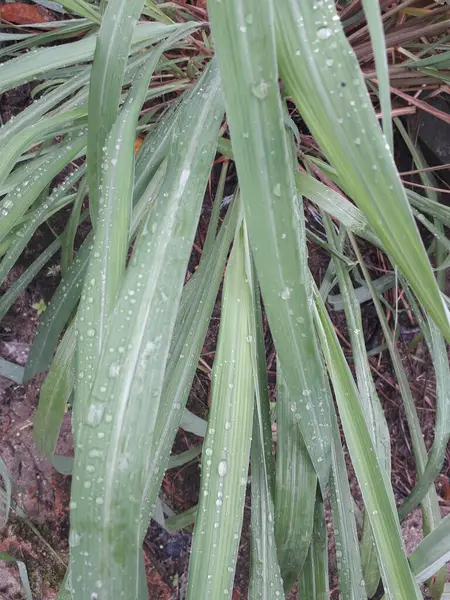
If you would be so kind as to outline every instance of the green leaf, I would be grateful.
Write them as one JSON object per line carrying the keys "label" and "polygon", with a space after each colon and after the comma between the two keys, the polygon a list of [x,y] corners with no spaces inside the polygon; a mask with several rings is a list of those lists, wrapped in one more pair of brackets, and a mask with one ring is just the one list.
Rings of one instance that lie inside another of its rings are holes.
{"label": "green leaf", "polygon": [[299,595],[302,600],[319,600],[329,598],[328,569],[327,534],[323,506],[323,502],[318,492],[315,508],[313,533],[307,558],[299,578]]}
{"label": "green leaf", "polygon": [[44,162],[30,173],[30,179],[18,184],[0,203],[0,241],[4,238],[18,222],[23,215],[57,174],[84,149],[86,142],[86,136],[83,134],[74,137],[68,136],[63,142],[48,153]]}
{"label": "green leaf", "polygon": [[313,530],[314,509],[316,501],[317,477],[298,425],[299,413],[295,411],[296,405],[294,396],[289,393],[279,360],[277,366],[277,397],[276,408],[277,430],[276,481],[275,504],[275,530],[279,564],[285,592],[290,591],[302,569],[308,553]]}
{"label": "green leaf", "polygon": [[59,4],[60,4],[69,10],[88,19],[97,24],[100,24],[102,21],[100,14],[97,8],[90,3],[84,0],[59,0]]}
{"label": "green leaf", "polygon": [[269,394],[267,380],[267,367],[265,355],[264,333],[260,297],[254,266],[252,263],[252,278],[248,280],[251,283],[255,329],[251,334],[256,343],[252,348],[253,371],[255,392],[255,403],[251,452],[251,564],[249,588],[249,600],[270,600],[274,598],[284,599],[283,583],[278,560],[274,526],[275,518],[274,500],[275,496],[275,465],[273,451]]}
{"label": "green leaf", "polygon": [[[324,374],[312,325],[310,285],[306,270],[307,263],[303,211],[298,202],[287,141],[278,83],[272,2],[268,0],[229,0],[223,3],[211,0],[208,4],[213,36],[223,81],[228,121],[253,255],[269,324],[291,396],[299,416],[298,423],[305,443],[322,486],[326,487],[330,464],[329,417],[324,395]],[[311,410],[305,408],[306,404],[310,404]]]}
{"label": "green leaf", "polygon": [[171,455],[167,465],[167,469],[178,468],[186,464],[195,460],[201,453],[201,446],[198,446],[177,455]]}
{"label": "green leaf", "polygon": [[24,367],[11,362],[4,359],[0,357],[0,376],[4,377],[11,380],[20,385],[23,383],[24,373]]}
{"label": "green leaf", "polygon": [[419,544],[412,554],[409,560],[413,571],[419,583],[423,582],[430,578],[442,568],[450,559],[450,515],[440,521],[436,528],[427,535]]}
{"label": "green leaf", "polygon": [[28,217],[24,224],[15,229],[12,241],[7,251],[0,264],[0,282],[3,283],[16,262],[29,243],[37,228],[45,222],[49,217],[55,206],[61,199],[65,197],[70,188],[75,184],[85,171],[85,167],[80,167],[74,171],[66,178],[64,182],[55,188],[50,195],[43,200],[32,212],[28,211],[23,217]]}
{"label": "green leaf", "polygon": [[73,389],[74,379],[74,355],[76,340],[74,323],[72,323],[66,331],[59,345],[48,374],[41,388],[38,405],[34,419],[33,438],[40,453],[46,456],[51,456],[55,450],[63,417],[67,409],[67,404]]}
{"label": "green leaf", "polygon": [[7,177],[14,167],[18,158],[27,150],[50,134],[54,135],[68,127],[85,123],[87,114],[86,107],[80,107],[69,111],[49,117],[44,118],[22,130],[9,140],[2,153],[2,161],[0,167],[0,186],[3,185]]}
{"label": "green leaf", "polygon": [[196,435],[205,438],[207,422],[185,409],[209,323],[219,289],[230,244],[236,229],[239,207],[235,201],[226,216],[210,255],[206,261],[202,262],[197,272],[189,281],[191,285],[185,285],[180,305],[184,302],[187,292],[190,300],[187,312],[182,318],[180,307],[177,317],[168,363],[166,367],[164,387],[155,428],[155,439],[152,450],[150,476],[146,483],[146,498],[151,510],[159,491],[172,446],[179,427]]}
{"label": "green leaf", "polygon": [[60,474],[67,475],[72,475],[74,461],[73,457],[62,456],[60,455],[53,455],[51,458],[52,465]]}
{"label": "green leaf", "polygon": [[[356,600],[366,600],[367,596],[358,542],[358,537],[353,507],[354,503],[350,489],[344,454],[342,447],[336,416],[332,424],[333,437],[332,444],[332,475],[330,485],[332,513],[336,554],[336,561],[339,580],[341,597]],[[375,567],[378,565],[375,558]],[[378,578],[379,582],[379,572],[377,571]]]}
{"label": "green leaf", "polygon": [[[0,93],[27,82],[42,78],[50,71],[63,67],[92,60],[98,35],[92,35],[75,42],[68,43],[58,46],[58,52],[54,52],[54,47],[41,48],[31,53],[26,53],[15,58],[7,61],[0,66]],[[144,22],[137,25],[132,41],[135,44],[142,42],[154,43],[166,37],[179,28],[183,28],[185,24],[166,25],[154,22]]]}
{"label": "green leaf", "polygon": [[[223,106],[218,71],[213,62],[201,81],[200,91],[182,114],[183,130],[174,132],[170,150],[166,177],[157,201],[141,228],[111,319],[114,326],[108,328],[90,396],[82,399],[74,416],[76,435],[75,467],[72,482],[72,501],[76,506],[71,512],[71,567],[74,600],[83,600],[95,589],[99,600],[124,596],[139,597],[142,576],[142,543],[151,513],[147,504],[146,482],[150,479],[151,461],[142,448],[152,448],[166,364],[184,278],[204,194],[216,149],[218,132],[223,115]],[[96,558],[94,565],[86,562],[84,552]],[[90,351],[90,340],[86,339],[86,350]]]}
{"label": "green leaf", "polygon": [[391,259],[401,270],[422,304],[428,311],[449,342],[450,330],[449,314],[442,299],[412,214],[388,144],[381,131],[355,55],[346,38],[333,0],[324,0],[321,4],[304,2],[300,0],[287,0],[278,4],[276,14],[278,53],[280,73],[289,94],[295,101],[303,118],[331,164],[335,167],[343,187],[363,213]]}
{"label": "green leaf", "polygon": [[[102,142],[102,163],[100,171],[100,182],[96,216],[99,221],[95,231],[94,241],[77,316],[77,370],[75,394],[74,411],[82,411],[93,383],[93,378],[104,343],[107,332],[107,323],[113,308],[124,276],[128,249],[134,178],[134,145],[136,124],[149,82],[160,57],[167,44],[161,43],[138,72],[130,90],[128,97],[110,132],[105,146]],[[75,437],[78,430],[74,429]]]}
{"label": "green leaf", "polygon": [[377,550],[379,564],[387,596],[392,600],[399,598],[420,599],[421,595],[410,570],[406,558],[392,490],[385,470],[379,461],[373,444],[355,384],[332,325],[320,295],[315,293],[316,326],[333,386],[346,441],[372,528]]}
{"label": "green leaf", "polygon": [[0,456],[0,475],[3,482],[1,499],[0,506],[0,529],[2,529],[6,524],[8,520],[11,507],[11,502],[12,486],[10,477],[7,466]]}
{"label": "green leaf", "polygon": [[211,398],[211,407],[202,458],[202,475],[199,504],[195,525],[189,570],[188,600],[222,597],[232,599],[234,575],[241,531],[248,472],[254,402],[254,380],[252,370],[252,345],[256,342],[249,337],[255,329],[252,296],[249,280],[250,257],[245,240],[246,230],[242,225],[236,235],[225,277],[221,325],[213,370]]}
{"label": "green leaf", "polygon": [[375,60],[375,67],[376,67],[382,116],[383,132],[391,151],[393,151],[392,108],[391,104],[389,74],[384,29],[380,5],[370,0],[362,0],[363,7],[367,22],[367,27],[369,31]]}
{"label": "green leaf", "polygon": [[[3,318],[18,297],[50,259],[59,249],[61,246],[61,239],[58,238],[52,242],[26,270],[7,290],[0,299],[0,320]],[[24,372],[24,381],[26,376]]]}
{"label": "green leaf", "polygon": [[30,350],[24,376],[25,382],[37,374],[46,370],[50,363],[62,332],[79,300],[92,246],[93,237],[91,233],[87,237],[55,292],[50,303],[41,320]]}
{"label": "green leaf", "polygon": [[[106,151],[105,144],[111,129],[116,120],[128,56],[131,46],[134,31],[144,4],[144,0],[110,0],[106,6],[97,39],[91,74],[89,90],[88,112],[89,126],[87,154],[88,160],[88,179],[91,215],[92,213],[95,225],[99,210],[101,191],[102,167],[103,155]],[[130,125],[124,130],[131,134],[133,130]]]}

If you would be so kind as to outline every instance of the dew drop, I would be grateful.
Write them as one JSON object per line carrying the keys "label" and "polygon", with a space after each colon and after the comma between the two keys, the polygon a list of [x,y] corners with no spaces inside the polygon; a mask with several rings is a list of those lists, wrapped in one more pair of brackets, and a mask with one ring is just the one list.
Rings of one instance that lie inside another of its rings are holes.
{"label": "dew drop", "polygon": [[120,366],[119,364],[114,362],[110,365],[108,374],[110,378],[116,378],[118,375],[120,370]]}
{"label": "dew drop", "polygon": [[331,29],[327,27],[322,27],[317,31],[317,35],[318,39],[323,40],[325,40],[331,37],[333,33]]}
{"label": "dew drop", "polygon": [[225,477],[227,474],[228,470],[228,466],[226,461],[225,460],[221,460],[218,466],[218,473],[220,477]]}
{"label": "dew drop", "polygon": [[81,538],[80,534],[74,529],[71,529],[69,536],[69,545],[72,547],[76,547],[80,544]]}
{"label": "dew drop", "polygon": [[105,404],[96,403],[90,405],[87,417],[87,424],[94,427],[100,424],[103,418],[105,410]]}
{"label": "dew drop", "polygon": [[261,80],[260,83],[252,87],[252,92],[257,98],[262,100],[266,98],[268,94],[268,84],[263,80]]}

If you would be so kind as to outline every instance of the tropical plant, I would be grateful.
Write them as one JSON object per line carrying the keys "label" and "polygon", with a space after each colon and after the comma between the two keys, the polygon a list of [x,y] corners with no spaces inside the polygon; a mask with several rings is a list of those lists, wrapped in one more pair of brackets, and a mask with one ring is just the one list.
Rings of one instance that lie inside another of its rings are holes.
{"label": "tropical plant", "polygon": [[[0,51],[7,58],[0,67],[0,92],[34,80],[40,97],[0,129],[3,152],[0,168],[0,278],[3,283],[38,227],[63,208],[72,207],[65,229],[0,299],[0,316],[4,316],[20,293],[56,252],[61,251],[62,280],[42,317],[24,373],[25,380],[48,369],[35,418],[35,440],[42,454],[52,457],[68,401],[73,399],[72,418],[75,451],[70,508],[70,565],[59,598],[102,600],[148,598],[141,547],[152,516],[162,515],[158,495],[179,426],[204,436],[200,500],[196,510],[187,599],[231,598],[250,467],[251,481],[251,562],[248,598],[283,598],[297,582],[300,599],[329,597],[324,503],[330,496],[341,597],[357,600],[375,596],[381,578],[386,599],[422,598],[420,584],[428,579],[434,600],[442,597],[450,548],[447,519],[441,520],[434,482],[441,469],[449,437],[450,375],[445,343],[450,341],[448,299],[443,293],[443,275],[448,264],[450,210],[434,197],[405,190],[393,158],[393,129],[391,91],[434,113],[436,109],[400,90],[403,79],[421,85],[448,80],[446,40],[425,44],[423,35],[438,36],[448,27],[448,6],[424,10],[413,0],[394,3],[353,2],[341,10],[332,0],[209,0],[210,30],[204,10],[186,4],[136,0],[109,0],[98,5],[82,0],[65,0],[60,4],[75,15],[42,33],[24,36]],[[416,461],[417,483],[408,499],[397,508],[390,476],[390,438],[364,341],[360,304],[373,299],[404,403]],[[436,374],[436,433],[428,455],[396,341],[383,312],[384,291],[401,285],[430,353]],[[225,268],[220,330],[212,373],[211,407],[206,425],[185,408]],[[231,204],[222,219],[224,166],[198,268],[186,283],[185,278],[204,198],[216,154],[236,163],[237,180]],[[424,518],[424,540],[411,556],[406,555],[399,522],[420,503]],[[278,356],[275,417],[270,412],[262,305]],[[372,244],[390,260],[394,274],[372,281],[360,246]],[[307,239],[323,246],[331,255],[327,271],[318,288],[308,268]],[[329,308],[346,311],[354,375],[333,328]],[[393,124],[409,145],[426,190],[434,187],[422,158],[401,123]],[[344,454],[345,442],[361,493],[363,511],[354,505]],[[304,198],[312,205],[325,235],[320,239],[304,221]],[[387,65],[386,49],[395,40],[408,58],[399,65]],[[93,228],[75,254],[75,233],[89,216]],[[425,248],[416,221],[432,233],[433,242]],[[315,142],[305,147],[297,124],[314,137]],[[10,363],[0,363],[0,372],[18,377]],[[273,450],[271,418],[277,422],[276,454]],[[63,171],[67,177],[49,191],[52,181]],[[146,138],[135,153],[135,139],[142,133]],[[407,25],[395,28],[398,14]],[[374,106],[382,110],[381,128]],[[330,292],[338,284],[339,298]]]}

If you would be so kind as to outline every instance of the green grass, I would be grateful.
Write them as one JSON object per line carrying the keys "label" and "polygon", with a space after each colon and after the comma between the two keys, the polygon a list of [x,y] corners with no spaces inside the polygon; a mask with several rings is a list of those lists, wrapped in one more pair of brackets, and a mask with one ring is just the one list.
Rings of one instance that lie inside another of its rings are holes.
{"label": "green grass", "polygon": [[[59,600],[148,599],[142,547],[152,515],[164,524],[163,506],[158,497],[165,470],[197,457],[197,450],[171,460],[171,450],[180,425],[204,437],[199,507],[168,521],[167,528],[194,524],[187,600],[231,598],[245,503],[251,504],[249,598],[284,598],[297,583],[302,600],[329,597],[328,558],[324,504],[330,493],[341,598],[362,600],[373,596],[381,579],[387,600],[422,598],[421,582],[430,581],[433,600],[443,597],[443,567],[450,554],[447,520],[441,520],[434,482],[441,469],[448,441],[449,373],[446,345],[450,340],[449,302],[442,292],[448,260],[450,212],[430,189],[424,196],[405,190],[393,158],[393,140],[402,135],[426,188],[436,187],[406,130],[392,116],[390,85],[401,88],[400,77],[429,82],[445,81],[447,39],[427,43],[421,31],[441,36],[444,11],[405,13],[408,27],[399,28],[397,44],[408,60],[391,66],[385,49],[396,33],[392,18],[365,1],[360,11],[337,10],[334,1],[209,0],[209,23],[202,21],[203,10],[146,0],[115,0],[99,5],[73,0],[61,3],[72,14],[55,29],[23,38],[1,49],[0,92],[35,81],[37,100],[0,128],[3,153],[0,168],[0,278],[3,283],[24,251],[32,248],[34,232],[65,208],[65,227],[0,299],[0,317],[4,316],[26,286],[61,248],[62,279],[41,319],[24,372],[4,361],[0,373],[21,382],[47,370],[34,423],[34,437],[39,451],[53,460],[62,419],[70,399],[74,446],[70,514],[70,575],[61,586]],[[362,303],[374,302],[405,407],[416,464],[417,481],[410,497],[397,508],[391,480],[391,440],[363,338]],[[427,455],[412,395],[396,341],[385,316],[386,292],[400,284],[429,350],[436,376],[436,436]],[[211,405],[206,423],[185,409],[222,281],[220,328],[212,373]],[[225,160],[198,268],[187,283],[185,277],[215,159],[221,155]],[[424,517],[424,539],[412,556],[406,554],[399,522],[420,503]],[[270,330],[277,361],[276,411],[277,435],[273,445],[264,339]],[[318,288],[308,266],[308,239],[329,252],[328,268]],[[386,257],[394,272],[372,282],[362,250],[371,245]],[[344,310],[352,361],[348,361],[329,315]],[[343,448],[349,455],[362,496],[362,510],[355,511]],[[233,197],[225,216],[221,209],[229,160],[236,168]],[[6,521],[11,503],[11,482],[2,463],[4,517]],[[323,225],[320,237],[303,215],[311,204]],[[404,1],[391,9],[392,16],[410,6]],[[416,222],[425,225],[432,235],[422,238]],[[83,222],[84,241],[78,248],[76,235]],[[136,136],[146,137],[135,153]],[[306,129],[315,143],[305,145]]]}

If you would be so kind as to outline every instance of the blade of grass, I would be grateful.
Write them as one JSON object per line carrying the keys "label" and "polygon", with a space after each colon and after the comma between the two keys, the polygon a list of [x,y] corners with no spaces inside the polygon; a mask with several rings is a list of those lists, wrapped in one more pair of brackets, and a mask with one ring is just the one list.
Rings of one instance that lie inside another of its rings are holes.
{"label": "blade of grass", "polygon": [[[134,148],[136,124],[149,82],[162,53],[167,47],[167,42],[162,42],[150,55],[147,61],[138,72],[133,83],[128,96],[105,142],[101,144],[102,154],[102,163],[99,175],[100,184],[98,190],[96,214],[99,220],[95,233],[93,246],[77,316],[77,373],[75,393],[74,411],[84,410],[107,332],[107,324],[116,300],[125,271],[128,247],[134,178]],[[89,157],[88,160],[88,184],[93,183],[89,179]]]}
{"label": "blade of grass", "polygon": [[255,402],[251,451],[251,559],[249,593],[249,600],[270,600],[274,598],[284,599],[284,593],[278,557],[274,527],[275,517],[274,499],[275,495],[275,462],[273,457],[269,394],[267,382],[267,369],[260,297],[254,265],[252,263],[251,284],[255,330],[250,333],[256,344],[252,348],[252,363],[255,393]]}
{"label": "blade of grass", "polygon": [[20,365],[13,363],[2,358],[0,358],[0,376],[4,377],[11,380],[20,385],[23,383],[24,371],[24,367]]}
{"label": "blade of grass", "polygon": [[[96,44],[97,35],[83,37],[83,39],[58,46],[58,52],[54,53],[54,47],[41,48],[31,53],[27,53],[7,61],[0,66],[0,94],[27,82],[44,78],[45,74],[56,69],[92,60]],[[185,24],[166,25],[154,22],[145,22],[137,25],[132,40],[134,44],[145,42],[149,44],[158,42],[178,29],[183,28]]]}
{"label": "blade of grass", "polygon": [[54,148],[47,156],[45,161],[38,167],[30,173],[30,179],[16,186],[0,203],[0,241],[4,238],[18,222],[21,217],[58,173],[82,151],[86,143],[86,136],[83,134],[72,138],[66,139],[59,145]]}
{"label": "blade of grass", "polygon": [[[330,464],[330,451],[328,429],[328,408],[324,401],[324,376],[313,331],[309,282],[306,272],[306,256],[303,212],[298,203],[284,125],[283,114],[278,85],[272,3],[268,0],[231,0],[227,2],[217,2],[210,0],[208,4],[214,42],[224,84],[227,113],[233,148],[252,249],[265,307],[276,348],[283,366],[286,382],[300,418],[298,422],[305,443],[322,486],[326,486]],[[307,403],[311,405],[311,411],[304,408]]]}
{"label": "blade of grass", "polygon": [[14,234],[11,243],[0,264],[0,283],[4,282],[10,271],[24,250],[27,246],[38,227],[44,223],[53,207],[70,189],[79,179],[85,171],[84,167],[80,167],[69,175],[62,184],[56,187],[48,197],[44,199],[33,212],[33,215],[24,224],[13,231]]}
{"label": "blade of grass", "polygon": [[391,153],[378,124],[357,60],[344,34],[333,0],[325,0],[320,4],[303,3],[299,0],[289,0],[278,4],[276,13],[278,52],[281,76],[289,93],[294,99],[305,121],[327,157],[336,169],[344,188],[364,214],[392,260],[404,274],[415,293],[441,330],[444,336],[450,341],[450,329],[449,314],[442,299],[414,220]]}
{"label": "blade of grass", "polygon": [[[433,443],[423,472],[419,477],[411,493],[401,506],[399,512],[401,518],[405,517],[414,507],[420,503],[441,471],[445,458],[447,446],[450,436],[449,414],[450,406],[449,396],[450,382],[450,372],[445,343],[436,325],[430,320],[428,329],[424,322],[420,325],[430,350],[436,376],[436,391],[437,403],[435,433]],[[417,310],[416,316],[421,313]]]}
{"label": "blade of grass", "polygon": [[421,583],[432,577],[436,573],[450,560],[450,515],[440,521],[436,528],[425,537],[419,544],[413,552],[409,559],[412,569],[416,576],[418,582]]}
{"label": "blade of grass", "polygon": [[[72,480],[72,502],[76,505],[71,512],[71,561],[73,594],[74,600],[84,600],[95,588],[99,600],[124,596],[139,597],[142,561],[142,541],[151,515],[146,511],[145,484],[150,477],[149,453],[141,450],[153,445],[156,419],[158,414],[165,367],[186,269],[203,198],[215,152],[223,108],[218,71],[213,62],[199,83],[200,92],[183,111],[180,117],[183,129],[174,133],[170,150],[166,178],[157,202],[150,212],[140,231],[111,320],[114,326],[108,329],[91,394],[79,409],[75,424],[77,445],[74,472]],[[95,558],[95,565],[87,564],[84,552]],[[98,588],[96,581],[102,581],[102,587]]]}
{"label": "blade of grass", "polygon": [[134,31],[144,4],[144,0],[110,0],[107,5],[97,38],[90,79],[88,109],[89,128],[87,148],[88,166],[88,182],[91,213],[95,224],[98,216],[101,191],[101,187],[103,154],[106,150],[105,145],[112,126],[116,120],[128,56],[131,46]]}
{"label": "blade of grass", "polygon": [[73,389],[75,364],[74,355],[76,341],[74,321],[66,331],[59,345],[48,374],[41,388],[38,406],[34,417],[33,438],[39,452],[45,456],[51,456],[55,450],[63,417],[67,409],[67,404]]}
{"label": "blade of grass", "polygon": [[103,21],[97,8],[90,3],[83,0],[60,0],[59,3],[70,11],[71,11],[88,19],[94,23],[99,24]]}
{"label": "blade of grass", "polygon": [[[41,320],[30,351],[25,371],[25,381],[37,374],[46,370],[50,363],[61,333],[80,298],[81,291],[92,249],[93,236],[90,232],[80,248],[75,258],[54,294],[50,303]],[[165,172],[165,166],[163,163],[134,208],[131,223],[129,241],[133,240],[137,230],[149,206],[159,192]]]}
{"label": "blade of grass", "polygon": [[276,405],[277,435],[275,503],[275,529],[278,557],[284,589],[287,593],[295,583],[302,569],[307,556],[313,530],[314,509],[316,501],[317,477],[298,425],[299,413],[295,411],[296,405],[287,387],[281,368],[281,361],[277,361],[277,400]]}
{"label": "blade of grass", "polygon": [[[166,368],[163,394],[155,428],[155,441],[152,449],[150,475],[146,483],[146,490],[144,494],[151,511],[154,503],[159,492],[170,452],[179,426],[201,437],[206,437],[206,422],[185,409],[186,404],[197,367],[209,323],[219,289],[230,244],[235,233],[239,210],[239,202],[235,201],[226,216],[210,255],[200,266],[196,273],[195,284],[189,292],[189,308],[183,320],[180,308],[174,329],[175,333],[170,352],[170,358]],[[182,303],[187,290],[186,285],[183,291]]]}
{"label": "blade of grass", "polygon": [[87,111],[85,106],[70,111],[41,119],[37,123],[31,124],[25,129],[21,131],[8,141],[7,145],[3,146],[2,161],[0,167],[0,187],[4,183],[7,177],[14,167],[19,156],[34,145],[38,143],[42,138],[49,134],[55,135],[65,127],[75,124],[83,124],[86,120]]}
{"label": "blade of grass", "polygon": [[92,247],[93,237],[91,233],[86,239],[65,276],[54,293],[50,303],[42,317],[29,354],[24,376],[25,382],[35,375],[46,370],[50,364],[61,334],[73,311],[78,303]]}
{"label": "blade of grass", "polygon": [[202,475],[199,505],[196,518],[189,570],[188,600],[222,597],[232,599],[234,575],[242,524],[249,462],[254,402],[254,378],[252,370],[252,346],[256,340],[249,340],[250,332],[255,331],[251,285],[248,280],[251,275],[250,257],[245,241],[245,227],[241,224],[235,238],[225,277],[223,297],[221,326],[213,370],[210,412],[202,459]]}
{"label": "blade of grass", "polygon": [[72,210],[68,221],[64,231],[64,240],[61,252],[61,272],[63,277],[65,276],[71,263],[73,262],[75,238],[79,223],[79,219],[84,200],[88,191],[87,178],[84,177],[79,186]]}
{"label": "blade of grass", "polygon": [[354,503],[351,494],[343,451],[336,417],[334,417],[332,425],[332,475],[330,483],[331,501],[334,530],[337,566],[341,597],[356,600],[366,600],[367,596],[365,582],[358,543],[358,537],[354,512]]}
{"label": "blade of grass", "polygon": [[[390,477],[391,468],[390,439],[386,419],[374,384],[362,334],[363,328],[360,306],[360,302],[354,289],[348,272],[340,262],[333,259],[335,270],[338,280],[347,322],[361,405],[365,415],[371,438],[377,453],[378,460]],[[358,580],[358,587],[354,586],[353,594],[361,593],[360,579],[365,581],[368,596],[372,597],[376,592],[380,579],[371,531],[370,519],[365,514],[362,537],[361,548],[364,578],[361,573],[355,575]],[[332,223],[325,214],[323,218],[328,240],[340,250],[341,244],[337,244]],[[359,562],[359,551],[357,558],[353,558],[350,564]]]}
{"label": "blade of grass", "polygon": [[211,215],[208,227],[207,235],[203,247],[201,261],[206,260],[212,247],[217,234],[217,228],[218,226],[224,191],[228,169],[228,161],[223,163],[217,187]]}
{"label": "blade of grass", "polygon": [[329,598],[328,569],[327,535],[323,507],[323,502],[318,492],[315,506],[313,534],[307,558],[303,569],[299,577],[299,595],[302,600],[316,600]]}
{"label": "blade of grass", "polygon": [[382,115],[383,132],[390,149],[393,151],[393,139],[392,110],[390,94],[389,74],[385,39],[383,22],[381,16],[381,11],[379,3],[375,3],[368,0],[362,0],[363,9],[365,14],[372,45],[378,81],[380,104]]}
{"label": "blade of grass", "polygon": [[0,505],[0,528],[2,529],[6,524],[8,520],[11,507],[11,500],[12,488],[11,479],[6,464],[0,456],[0,475],[3,482],[2,486],[3,486]]}
{"label": "blade of grass", "polygon": [[[378,298],[371,284],[371,279],[360,251],[354,239],[350,234],[350,240],[354,249],[368,286],[371,291],[373,300],[389,351],[404,405],[413,448],[417,471],[420,477],[424,471],[427,459],[427,453],[414,401],[397,347],[394,342],[382,308]],[[424,529],[433,529],[440,519],[440,511],[435,486],[431,486],[422,502]]]}
{"label": "blade of grass", "polygon": [[387,597],[393,600],[397,598],[407,598],[420,600],[421,594],[415,582],[407,562],[392,490],[385,470],[378,460],[360,402],[355,384],[320,295],[316,291],[315,296],[316,326],[334,390],[346,441],[372,528],[377,550],[379,564]]}
{"label": "blade of grass", "polygon": [[0,320],[3,318],[18,297],[26,288],[29,284],[55,253],[61,248],[61,238],[57,238],[52,242],[26,270],[7,290],[0,299]]}

